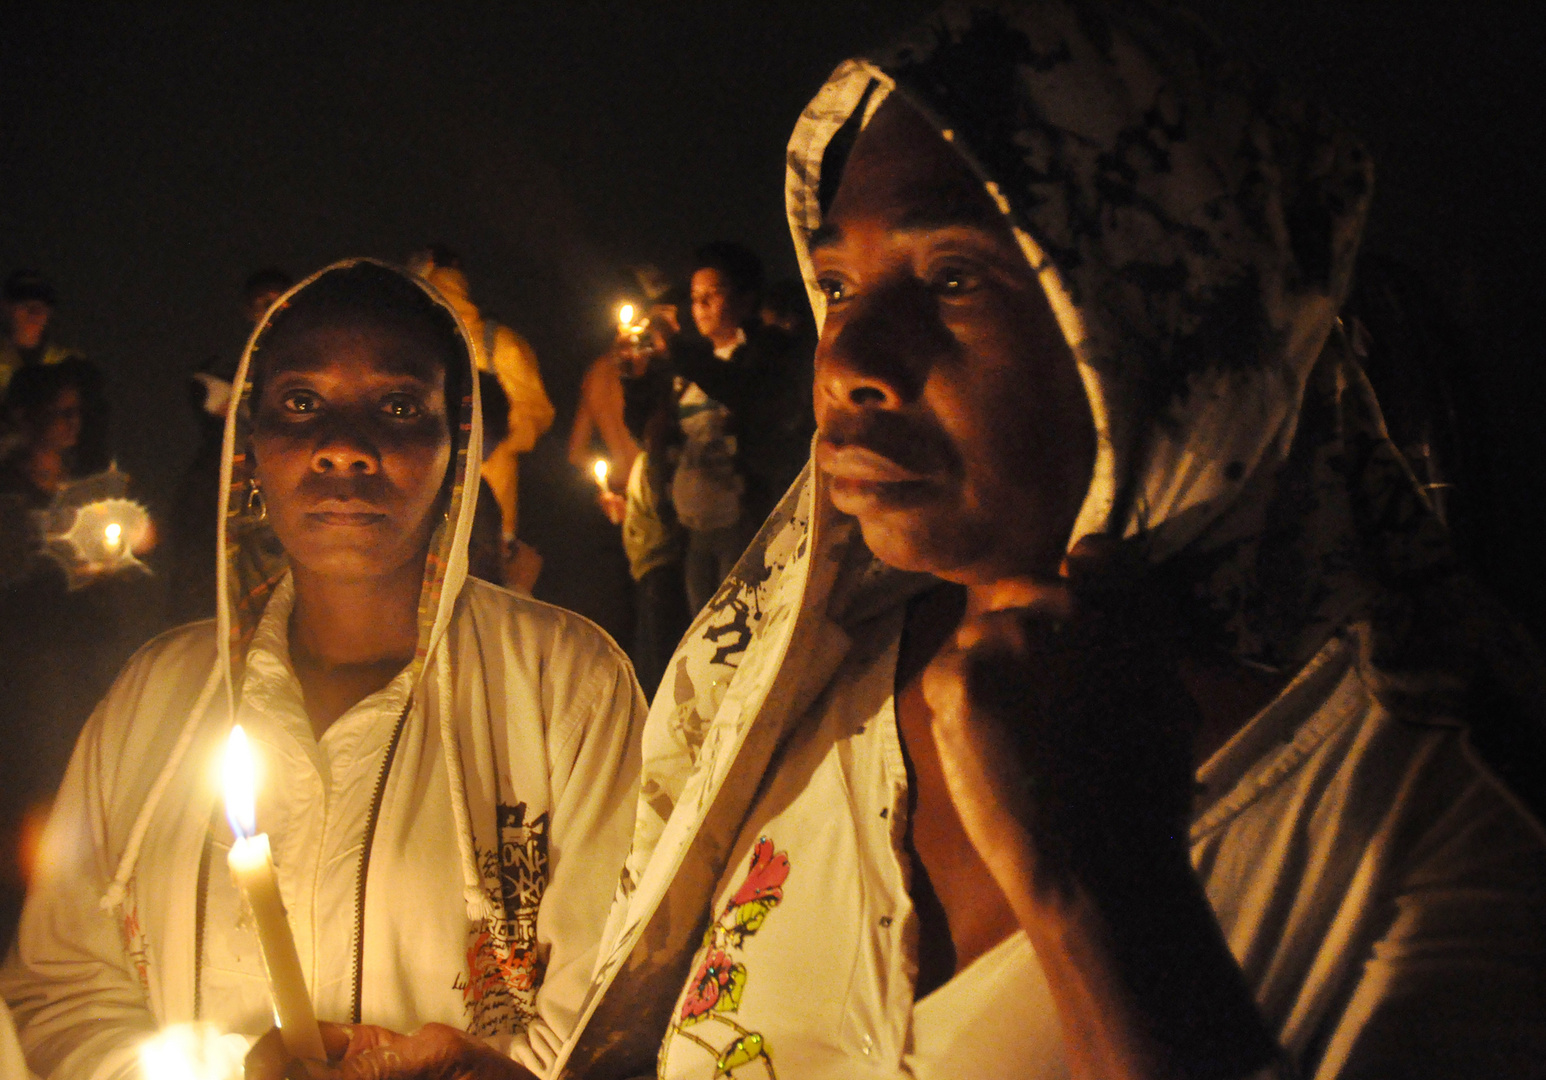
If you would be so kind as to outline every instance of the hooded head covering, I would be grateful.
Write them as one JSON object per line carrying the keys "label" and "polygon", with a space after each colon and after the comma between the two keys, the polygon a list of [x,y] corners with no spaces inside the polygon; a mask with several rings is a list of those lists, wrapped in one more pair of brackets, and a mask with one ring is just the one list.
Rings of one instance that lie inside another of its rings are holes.
{"label": "hooded head covering", "polygon": [[1079,368],[1097,434],[1096,466],[1069,544],[1092,532],[1122,538],[1185,610],[1200,639],[1254,666],[1291,674],[1351,620],[1370,622],[1368,678],[1388,703],[1432,715],[1462,712],[1478,678],[1512,685],[1506,696],[1539,715],[1541,668],[1534,644],[1460,571],[1442,524],[1388,434],[1378,405],[1339,325],[1372,188],[1372,164],[1356,138],[1261,74],[1227,59],[1210,36],[1191,19],[1143,0],[1024,0],[949,4],[889,53],[840,65],[801,116],[789,145],[786,199],[793,236],[818,322],[825,308],[811,270],[808,241],[837,187],[848,148],[885,98],[896,93],[935,126],[1000,208],[1043,287]]}
{"label": "hooded head covering", "polygon": [[454,307],[422,279],[375,260],[355,259],[336,263],[304,280],[282,296],[254,329],[235,379],[236,393],[226,426],[222,472],[225,512],[220,523],[221,583],[218,614],[225,657],[238,682],[245,651],[273,589],[289,570],[289,560],[254,494],[255,473],[250,452],[255,376],[259,374],[266,345],[275,331],[299,311],[319,302],[334,310],[395,318],[409,316],[444,335],[450,359],[446,383],[452,442],[452,458],[447,481],[445,518],[432,535],[419,607],[420,627],[414,665],[420,668],[449,621],[451,604],[466,576],[467,540],[471,533],[476,485],[467,493],[468,461],[478,462],[481,449],[481,415],[470,338]]}
{"label": "hooded head covering", "polygon": [[425,662],[432,654],[440,665],[438,716],[460,846],[469,917],[476,919],[492,914],[474,858],[463,773],[450,699],[452,685],[445,637],[455,603],[467,575],[467,551],[475,510],[477,485],[468,486],[469,463],[481,460],[481,411],[471,338],[453,307],[427,282],[388,264],[367,258],[337,262],[297,284],[275,303],[253,331],[234,380],[236,391],[224,433],[221,485],[225,495],[218,530],[217,608],[218,660],[168,760],[140,811],[103,904],[111,908],[121,902],[154,811],[216,694],[224,687],[230,715],[234,716],[248,648],[268,602],[289,570],[289,557],[270,526],[255,488],[251,444],[254,379],[261,371],[262,353],[275,328],[316,303],[335,311],[400,319],[407,317],[444,335],[448,365],[446,384],[452,451],[445,484],[446,513],[431,537],[418,607],[418,640],[410,667],[414,707],[425,707],[418,691]]}
{"label": "hooded head covering", "polygon": [[[1043,0],[1020,4],[950,5],[888,55],[841,65],[802,116],[790,144],[787,198],[792,231],[819,321],[825,304],[813,283],[807,242],[834,190],[848,146],[882,102],[894,93],[931,122],[981,182],[1006,219],[1048,297],[1084,382],[1097,436],[1095,471],[1069,543],[1094,532],[1133,540],[1153,565],[1186,553],[1194,579],[1207,552],[1209,605],[1229,627],[1232,649],[1244,658],[1279,668],[1304,660],[1353,606],[1355,589],[1340,583],[1328,595],[1284,597],[1267,613],[1253,597],[1267,588],[1259,538],[1295,446],[1311,375],[1325,352],[1349,283],[1371,188],[1372,166],[1358,142],[1260,77],[1227,61],[1195,23],[1144,3]],[[1350,522],[1326,523],[1329,507],[1295,537],[1276,536],[1270,559],[1293,547],[1305,561],[1327,561],[1353,530]],[[1361,379],[1336,357],[1323,364],[1344,369],[1312,393],[1369,400]],[[1304,612],[1305,626],[1278,625],[1285,607]],[[1302,480],[1315,486],[1322,463],[1305,461]],[[1414,496],[1405,528],[1425,512]],[[1341,433],[1313,432],[1306,437],[1331,442]]]}

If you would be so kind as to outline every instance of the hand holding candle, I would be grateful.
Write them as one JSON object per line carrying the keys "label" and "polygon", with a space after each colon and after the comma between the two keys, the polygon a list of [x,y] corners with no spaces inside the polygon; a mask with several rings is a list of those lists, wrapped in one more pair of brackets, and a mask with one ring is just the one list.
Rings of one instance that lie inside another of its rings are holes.
{"label": "hand holding candle", "polygon": [[224,759],[223,778],[227,817],[235,837],[228,858],[231,873],[252,914],[268,978],[276,1019],[285,1047],[294,1058],[327,1061],[326,1054],[279,889],[267,835],[256,831],[254,766],[246,734],[239,725],[233,727]]}

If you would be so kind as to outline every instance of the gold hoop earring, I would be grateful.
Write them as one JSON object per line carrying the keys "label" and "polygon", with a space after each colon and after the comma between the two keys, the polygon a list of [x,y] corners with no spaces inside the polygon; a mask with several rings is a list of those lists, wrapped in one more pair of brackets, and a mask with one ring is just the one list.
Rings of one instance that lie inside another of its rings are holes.
{"label": "gold hoop earring", "polygon": [[245,508],[247,516],[254,517],[260,522],[266,522],[267,518],[266,505],[260,486],[256,478],[251,478],[249,482]]}

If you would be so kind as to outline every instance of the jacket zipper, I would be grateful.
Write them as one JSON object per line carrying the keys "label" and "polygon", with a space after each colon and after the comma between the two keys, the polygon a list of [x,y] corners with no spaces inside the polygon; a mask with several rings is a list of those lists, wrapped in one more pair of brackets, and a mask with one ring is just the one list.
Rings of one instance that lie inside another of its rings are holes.
{"label": "jacket zipper", "polygon": [[361,1023],[361,1007],[365,926],[364,921],[368,871],[375,832],[384,796],[385,786],[412,703],[411,697],[398,718],[375,784],[364,833],[356,886],[351,1024]]}
{"label": "jacket zipper", "polygon": [[207,827],[201,853],[197,880],[194,941],[195,947],[193,1019],[197,1021],[202,1019],[202,984],[208,881],[213,841],[214,826],[212,815],[211,823]]}

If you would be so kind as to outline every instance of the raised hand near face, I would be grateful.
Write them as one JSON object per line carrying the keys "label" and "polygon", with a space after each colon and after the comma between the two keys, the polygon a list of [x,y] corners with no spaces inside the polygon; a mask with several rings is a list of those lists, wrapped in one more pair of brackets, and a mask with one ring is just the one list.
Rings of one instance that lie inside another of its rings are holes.
{"label": "raised hand near face", "polygon": [[932,728],[947,783],[966,830],[996,878],[1027,875],[1039,893],[1080,883],[1099,888],[1158,866],[1186,868],[1186,830],[1192,795],[1192,743],[1198,714],[1177,673],[1178,638],[1161,598],[1137,588],[1110,587],[1109,557],[1088,542],[1070,557],[1070,579],[1009,579],[968,591],[967,609],[953,640],[940,650],[923,674],[923,689],[933,714]]}
{"label": "raised hand near face", "polygon": [[1160,591],[1113,566],[1115,552],[1087,543],[1069,556],[1066,579],[1010,578],[967,589],[967,608],[954,636],[924,669],[922,684],[941,772],[965,831],[1031,940],[1055,996],[1073,1076],[1104,1078],[1242,1076],[1270,1061],[1275,1052],[1190,864],[1188,849],[1194,746],[1201,716],[1182,678],[1176,608]]}

